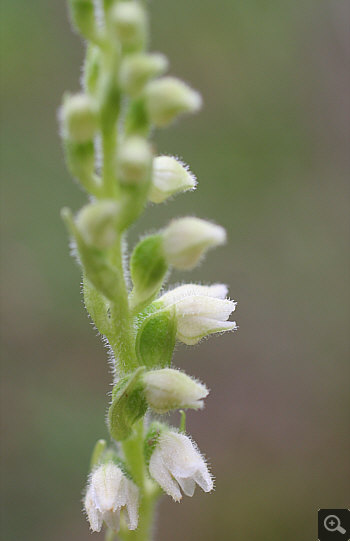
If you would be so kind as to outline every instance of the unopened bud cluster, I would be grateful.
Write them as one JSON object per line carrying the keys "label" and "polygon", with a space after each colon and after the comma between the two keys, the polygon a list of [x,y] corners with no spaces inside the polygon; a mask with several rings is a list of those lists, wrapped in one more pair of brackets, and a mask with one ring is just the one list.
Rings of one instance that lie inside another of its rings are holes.
{"label": "unopened bud cluster", "polygon": [[[72,23],[87,43],[82,90],[75,94],[65,94],[59,114],[60,125],[67,165],[72,175],[89,194],[89,202],[75,214],[65,208],[62,213],[72,239],[75,254],[82,269],[84,302],[95,326],[110,346],[114,361],[115,377],[107,418],[111,442],[98,441],[94,450],[84,503],[84,508],[92,530],[99,532],[104,525],[112,532],[140,529],[144,532],[151,531],[150,513],[142,510],[152,507],[162,490],[178,502],[183,495],[192,496],[197,484],[206,492],[213,490],[213,480],[206,463],[196,445],[185,432],[185,413],[178,429],[159,421],[159,416],[173,410],[202,409],[209,391],[203,383],[174,367],[172,361],[176,341],[192,346],[211,334],[235,330],[236,324],[228,319],[237,305],[227,297],[227,288],[224,284],[204,285],[189,283],[164,291],[163,286],[172,269],[191,270],[200,262],[208,251],[225,243],[227,234],[221,226],[192,216],[176,218],[140,240],[128,258],[125,238],[127,229],[138,219],[147,204],[159,204],[178,194],[194,190],[197,185],[196,177],[179,158],[169,155],[158,155],[149,137],[153,127],[166,127],[181,115],[198,111],[203,103],[200,94],[178,79],[167,75],[168,61],[164,55],[147,51],[149,34],[148,15],[143,2],[136,0],[105,0],[97,16],[94,0],[68,0]],[[152,420],[154,414],[158,416],[158,421]]]}

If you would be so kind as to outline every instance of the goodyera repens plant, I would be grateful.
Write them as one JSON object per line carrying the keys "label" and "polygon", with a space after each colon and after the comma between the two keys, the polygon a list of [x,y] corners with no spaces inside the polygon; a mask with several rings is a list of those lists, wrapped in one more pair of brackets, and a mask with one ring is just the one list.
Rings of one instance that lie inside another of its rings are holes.
{"label": "goodyera repens plant", "polygon": [[227,287],[221,284],[210,285],[186,284],[160,293],[171,268],[186,270],[194,268],[206,251],[225,242],[226,234],[222,227],[194,217],[176,218],[157,233],[142,238],[127,260],[125,233],[138,218],[148,202],[159,204],[175,194],[195,189],[196,178],[178,158],[165,155],[157,156],[149,140],[152,127],[168,127],[180,114],[195,112],[201,107],[201,95],[176,78],[163,75],[169,65],[163,54],[146,52],[148,37],[148,18],[144,3],[136,0],[68,0],[72,24],[87,42],[81,93],[64,95],[59,118],[67,165],[72,175],[89,194],[89,202],[74,217],[69,209],[63,209],[62,215],[72,240],[72,249],[81,267],[85,306],[97,329],[109,345],[113,362],[114,380],[107,420],[111,443],[99,439],[92,453],[91,466],[84,498],[84,507],[91,530],[98,532],[106,526],[106,539],[113,540],[118,531],[121,540],[151,540],[154,506],[163,491],[179,502],[184,494],[192,497],[197,483],[207,493],[213,489],[213,479],[197,446],[185,432],[185,415],[182,411],[180,428],[172,428],[159,416],[175,409],[201,409],[208,390],[205,385],[171,366],[176,340],[192,346],[209,334],[236,329],[236,324],[228,320],[236,304],[227,298]]}

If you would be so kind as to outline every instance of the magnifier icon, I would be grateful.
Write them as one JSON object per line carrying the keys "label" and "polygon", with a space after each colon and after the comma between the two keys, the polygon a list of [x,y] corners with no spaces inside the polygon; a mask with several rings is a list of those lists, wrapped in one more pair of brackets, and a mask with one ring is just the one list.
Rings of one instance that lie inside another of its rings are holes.
{"label": "magnifier icon", "polygon": [[338,532],[342,534],[346,534],[346,530],[341,526],[340,519],[335,515],[328,515],[324,520],[324,526],[328,531],[333,532],[337,531]]}

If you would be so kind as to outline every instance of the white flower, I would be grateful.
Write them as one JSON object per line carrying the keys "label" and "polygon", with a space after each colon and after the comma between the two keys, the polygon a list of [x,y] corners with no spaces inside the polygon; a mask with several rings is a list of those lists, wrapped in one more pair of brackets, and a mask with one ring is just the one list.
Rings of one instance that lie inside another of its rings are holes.
{"label": "white flower", "polygon": [[170,291],[159,298],[154,304],[162,308],[175,307],[177,319],[177,338],[184,343],[188,345],[193,345],[199,342],[202,337],[213,333],[234,330],[237,328],[236,323],[231,321],[227,321],[231,313],[235,310],[236,304],[234,301],[225,298],[227,293],[227,287],[222,284],[215,284],[211,286],[205,286],[193,284],[186,284]]}
{"label": "white flower", "polygon": [[118,466],[111,462],[101,465],[92,473],[86,495],[85,500],[85,508],[92,531],[100,532],[103,522],[105,522],[109,528],[115,531],[119,530],[120,511],[123,510],[127,525],[130,530],[136,530],[138,522],[138,489],[135,484],[126,477]]}
{"label": "white flower", "polygon": [[180,501],[182,497],[180,486],[185,495],[189,496],[193,496],[196,482],[205,492],[210,492],[213,488],[213,480],[208,470],[206,463],[197,448],[188,437],[183,434],[171,431],[166,431],[160,434],[159,440],[151,456],[149,466],[150,475],[154,478],[164,491],[176,501]]}
{"label": "white flower", "polygon": [[152,183],[149,195],[148,197],[151,202],[158,203],[162,202],[172,195],[189,190],[194,189],[196,185],[196,180],[193,174],[189,171],[187,167],[174,157],[166,156],[158,156],[153,161],[153,168]]}
{"label": "white flower", "polygon": [[202,99],[200,94],[191,88],[185,83],[177,78],[168,76],[157,79],[148,83],[145,89],[146,106],[151,122],[158,127],[163,127],[169,124],[179,115],[185,113],[193,113],[198,111],[202,104]]}
{"label": "white flower", "polygon": [[226,239],[226,231],[220,226],[216,225],[204,220],[193,217],[186,217],[173,220],[163,232],[165,256],[169,264],[180,270],[190,270],[196,265],[204,254],[208,249],[225,243]]}
{"label": "white flower", "polygon": [[208,394],[208,389],[202,384],[178,370],[167,368],[146,372],[143,378],[145,386],[145,393],[147,401],[151,408],[160,413],[166,412],[172,409],[183,408],[188,408],[199,409],[203,408],[203,400]]}

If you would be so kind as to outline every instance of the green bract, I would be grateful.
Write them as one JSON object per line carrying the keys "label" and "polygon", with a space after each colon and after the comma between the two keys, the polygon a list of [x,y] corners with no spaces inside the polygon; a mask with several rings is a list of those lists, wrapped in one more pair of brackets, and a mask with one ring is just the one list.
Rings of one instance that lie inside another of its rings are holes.
{"label": "green bract", "polygon": [[130,263],[130,270],[134,288],[132,294],[132,305],[150,303],[161,288],[164,279],[168,269],[163,250],[163,239],[161,235],[153,235],[142,240],[135,248],[132,255]]}
{"label": "green bract", "polygon": [[85,143],[77,143],[67,139],[64,140],[64,144],[66,159],[66,164],[72,175],[77,180],[78,180],[87,192],[93,195],[98,195],[100,191],[101,185],[100,179],[94,174],[95,166],[95,150],[93,141],[89,141]]}
{"label": "green bract", "polygon": [[102,458],[107,446],[107,442],[103,439],[101,439],[96,442],[91,456],[90,465],[91,469],[92,469],[97,466],[100,462]]}
{"label": "green bract", "polygon": [[176,322],[175,311],[171,309],[154,313],[146,318],[138,331],[136,339],[136,351],[140,364],[144,365],[148,368],[165,367],[170,366],[175,344],[177,327]]}
{"label": "green bract", "polygon": [[123,440],[129,437],[132,433],[132,427],[137,420],[144,415],[147,409],[147,404],[144,396],[142,384],[140,381],[140,376],[143,370],[141,367],[132,374],[122,379],[115,387],[112,394],[112,402],[108,412],[109,427],[111,435],[117,441]]}

